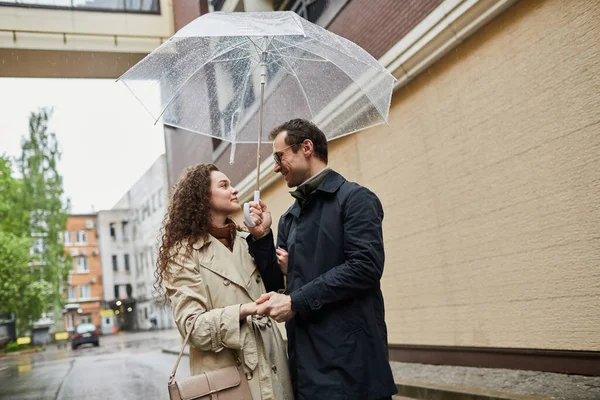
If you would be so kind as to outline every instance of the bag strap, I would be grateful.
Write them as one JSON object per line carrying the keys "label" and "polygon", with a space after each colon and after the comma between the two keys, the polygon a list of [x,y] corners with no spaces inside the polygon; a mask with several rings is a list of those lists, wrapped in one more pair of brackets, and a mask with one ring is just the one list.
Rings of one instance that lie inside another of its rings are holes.
{"label": "bag strap", "polygon": [[198,318],[202,313],[200,312],[193,318],[188,329],[188,331],[184,340],[180,351],[173,369],[168,381],[169,386],[174,380],[177,369],[182,356],[186,345],[187,345],[189,338],[193,330],[195,323]]}

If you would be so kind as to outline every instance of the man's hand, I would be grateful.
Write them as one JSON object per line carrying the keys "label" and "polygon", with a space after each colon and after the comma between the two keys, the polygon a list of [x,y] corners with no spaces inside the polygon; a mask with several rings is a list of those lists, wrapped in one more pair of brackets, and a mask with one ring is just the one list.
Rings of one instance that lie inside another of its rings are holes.
{"label": "man's hand", "polygon": [[260,203],[258,203],[253,201],[249,203],[250,218],[254,222],[255,226],[253,227],[249,227],[244,220],[244,223],[249,231],[253,236],[256,241],[269,233],[271,227],[272,221],[271,214],[267,207],[265,203],[261,199]]}
{"label": "man's hand", "polygon": [[288,252],[284,249],[280,247],[279,246],[276,250],[276,255],[279,266],[281,270],[284,275],[287,275],[288,267]]}
{"label": "man's hand", "polygon": [[296,313],[291,308],[291,297],[288,295],[279,294],[274,292],[270,292],[262,295],[255,303],[258,304],[257,315],[267,315],[278,322],[284,322],[293,318]]}

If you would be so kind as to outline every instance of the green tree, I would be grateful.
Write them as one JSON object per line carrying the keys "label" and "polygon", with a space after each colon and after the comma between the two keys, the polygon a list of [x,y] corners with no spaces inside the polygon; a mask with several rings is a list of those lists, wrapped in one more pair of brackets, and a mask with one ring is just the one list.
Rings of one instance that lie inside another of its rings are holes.
{"label": "green tree", "polygon": [[47,308],[51,288],[49,283],[41,280],[36,280],[32,272],[30,251],[33,242],[30,235],[29,226],[29,215],[23,205],[23,181],[12,176],[11,164],[7,156],[1,156],[0,161],[0,314],[15,314],[17,319],[17,333],[22,336],[28,330],[32,321],[38,319]]}
{"label": "green tree", "polygon": [[49,283],[51,288],[51,298],[49,307],[53,312],[56,329],[62,329],[62,316],[61,312],[63,304],[62,292],[67,280],[68,272],[71,267],[69,258],[65,254],[64,247],[59,239],[66,226],[68,204],[63,203],[63,180],[57,169],[61,154],[55,133],[49,132],[48,125],[52,111],[43,108],[36,112],[32,112],[29,119],[29,136],[22,140],[22,152],[18,162],[19,171],[22,177],[23,194],[22,199],[23,205],[29,216],[29,231],[34,239],[32,264],[34,265],[33,273],[35,280],[43,287],[45,282]]}

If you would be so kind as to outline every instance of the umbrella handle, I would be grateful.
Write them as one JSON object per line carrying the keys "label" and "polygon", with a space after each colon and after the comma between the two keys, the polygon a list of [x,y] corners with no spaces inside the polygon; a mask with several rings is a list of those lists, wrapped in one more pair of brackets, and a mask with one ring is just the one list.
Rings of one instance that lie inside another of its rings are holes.
{"label": "umbrella handle", "polygon": [[[250,212],[249,207],[250,207],[249,203],[244,203],[244,216],[246,223],[248,227],[253,227],[256,225],[255,224],[250,217]],[[254,202],[260,203],[260,191],[254,191]]]}

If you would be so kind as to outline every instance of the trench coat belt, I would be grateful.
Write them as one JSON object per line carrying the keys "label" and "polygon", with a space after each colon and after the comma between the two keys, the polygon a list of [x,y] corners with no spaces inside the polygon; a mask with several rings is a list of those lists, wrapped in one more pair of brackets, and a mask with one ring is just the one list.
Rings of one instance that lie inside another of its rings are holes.
{"label": "trench coat belt", "polygon": [[253,315],[246,318],[246,323],[250,325],[249,333],[253,339],[243,347],[244,364],[253,372],[258,364],[259,353],[258,355],[259,347],[264,350],[264,346],[262,342],[262,336],[259,330],[265,330],[270,325],[268,317]]}

